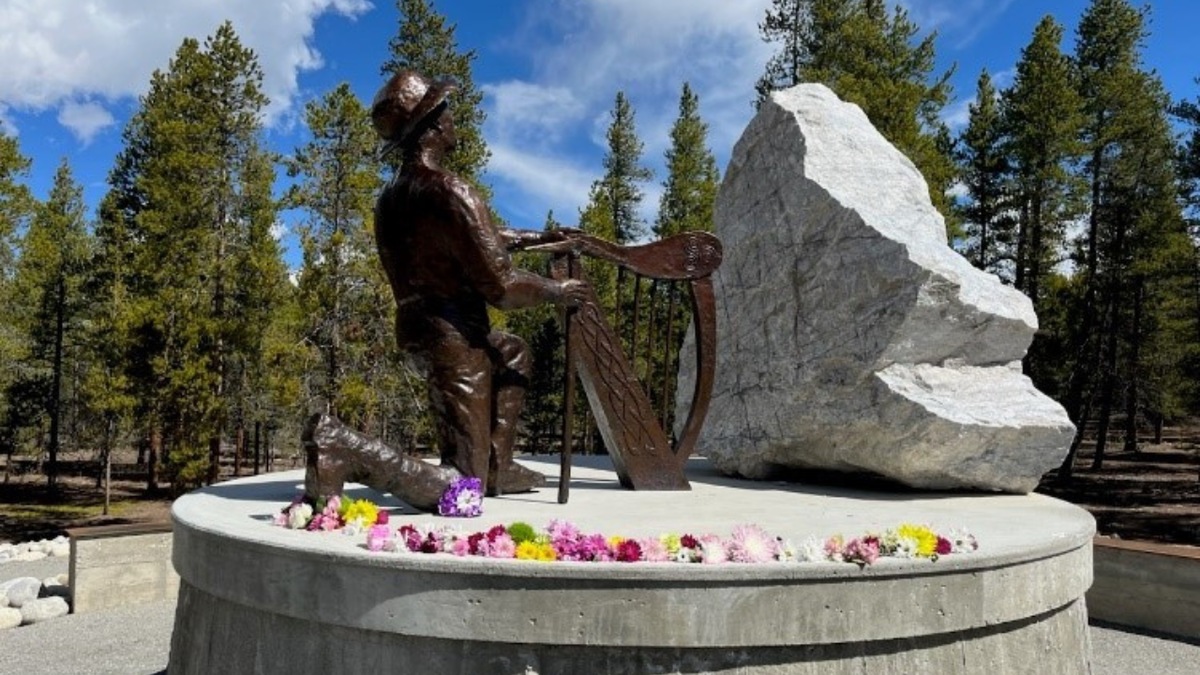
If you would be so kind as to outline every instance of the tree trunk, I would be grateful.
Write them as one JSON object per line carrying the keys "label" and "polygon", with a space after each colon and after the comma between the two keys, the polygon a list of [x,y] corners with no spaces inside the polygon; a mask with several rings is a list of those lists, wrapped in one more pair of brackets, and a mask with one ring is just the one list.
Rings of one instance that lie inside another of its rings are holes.
{"label": "tree trunk", "polygon": [[237,478],[240,474],[241,463],[244,456],[246,438],[244,422],[239,417],[235,433],[235,452],[233,474]]}
{"label": "tree trunk", "polygon": [[60,442],[59,434],[61,423],[61,386],[63,362],[63,348],[65,328],[65,281],[60,273],[56,286],[55,308],[56,316],[50,399],[50,432],[48,478],[48,489],[53,494],[57,492],[58,454]]}
{"label": "tree trunk", "polygon": [[260,453],[260,443],[261,421],[257,420],[254,422],[253,433],[253,443],[254,463],[253,474],[258,475],[260,471],[260,462],[261,458]]}
{"label": "tree trunk", "polygon": [[163,435],[161,427],[159,423],[155,422],[150,431],[148,440],[146,444],[147,448],[147,492],[151,495],[157,494],[158,490],[158,483],[157,468],[158,460],[163,448]]}
{"label": "tree trunk", "polygon": [[1101,406],[1099,414],[1095,453],[1093,458],[1092,470],[1102,469],[1106,447],[1116,383],[1117,337],[1120,329],[1119,312],[1119,290],[1114,282],[1109,303],[1109,324],[1105,342],[1105,353],[1102,366],[1102,384],[1100,394],[1100,402]]}
{"label": "tree trunk", "polygon": [[1143,279],[1139,276],[1134,283],[1133,292],[1134,296],[1133,319],[1130,328],[1130,343],[1127,356],[1126,376],[1128,380],[1126,389],[1125,410],[1126,415],[1124,448],[1125,452],[1138,452],[1137,421],[1140,371],[1139,373],[1140,350],[1142,334],[1141,325],[1144,306],[1145,285]]}

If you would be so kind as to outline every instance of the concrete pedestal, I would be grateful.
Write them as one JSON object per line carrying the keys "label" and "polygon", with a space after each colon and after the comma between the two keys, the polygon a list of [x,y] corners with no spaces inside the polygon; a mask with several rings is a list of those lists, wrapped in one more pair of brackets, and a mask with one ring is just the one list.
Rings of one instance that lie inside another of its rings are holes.
{"label": "concrete pedestal", "polygon": [[[692,492],[629,492],[620,489],[610,469],[575,467],[570,505],[557,505],[553,483],[538,493],[487,499],[483,518],[460,522],[471,531],[523,519],[539,528],[554,518],[572,520],[584,530],[629,536],[710,532],[726,536],[737,524],[754,523],[798,543],[808,536],[856,535],[909,522],[929,524],[939,530],[966,527],[981,541],[979,552],[945,557],[937,562],[885,560],[864,570],[851,564],[682,565],[678,564],[546,563],[367,552],[360,537],[290,531],[270,526],[269,517],[296,494],[304,477],[300,471],[239,480],[189,494],[175,503],[174,563],[182,579],[169,670],[172,675],[211,673],[403,673],[475,675],[619,675],[641,673],[733,673],[748,675],[807,673],[1087,673],[1089,646],[1083,595],[1091,583],[1093,519],[1083,510],[1046,497],[888,493],[739,481],[715,475],[701,459],[689,468]],[[367,496],[393,511],[392,524],[444,519],[405,513],[398,501],[352,486],[351,496]],[[527,465],[553,475],[554,464],[531,462]]]}

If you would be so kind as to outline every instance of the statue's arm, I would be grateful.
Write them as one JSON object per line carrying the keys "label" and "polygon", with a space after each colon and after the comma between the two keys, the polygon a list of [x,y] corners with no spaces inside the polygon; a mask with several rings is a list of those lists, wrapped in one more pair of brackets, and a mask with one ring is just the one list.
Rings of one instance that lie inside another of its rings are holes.
{"label": "statue's arm", "polygon": [[547,231],[540,231],[505,228],[499,228],[499,234],[508,250],[521,250],[529,247],[565,241],[574,230],[564,228]]}
{"label": "statue's arm", "polygon": [[471,284],[490,304],[504,310],[535,306],[547,302],[577,306],[585,297],[585,288],[581,281],[571,280],[561,282],[514,268],[508,253],[508,237],[502,229],[494,226],[483,201],[474,190],[464,183],[457,182],[451,186],[451,219],[456,228],[457,258]]}

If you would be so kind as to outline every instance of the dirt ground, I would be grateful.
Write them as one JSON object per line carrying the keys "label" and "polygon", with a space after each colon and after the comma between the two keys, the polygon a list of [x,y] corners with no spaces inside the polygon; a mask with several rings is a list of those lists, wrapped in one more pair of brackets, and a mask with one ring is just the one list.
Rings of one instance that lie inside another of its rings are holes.
{"label": "dirt ground", "polygon": [[[1056,484],[1053,472],[1045,478],[1037,491],[1081,505],[1096,517],[1099,534],[1127,539],[1200,546],[1200,430],[1160,445],[1144,444],[1140,453],[1108,452],[1102,470],[1091,470],[1092,449],[1086,444],[1077,460],[1074,478],[1067,486]],[[169,522],[170,499],[164,486],[158,497],[147,497],[144,480],[113,480],[110,515],[102,515],[103,495],[94,478],[63,476],[60,480],[60,495],[54,499],[47,494],[44,477],[35,473],[11,476],[7,483],[0,484],[0,541],[24,541],[58,536],[68,528],[88,525]]]}
{"label": "dirt ground", "polygon": [[1101,470],[1091,470],[1093,454],[1090,444],[1081,448],[1071,482],[1066,485],[1057,485],[1053,472],[1044,479],[1038,491],[1082,506],[1094,515],[1099,534],[1125,539],[1200,546],[1200,447],[1193,441],[1179,440],[1161,444],[1144,443],[1138,453],[1107,450]]}

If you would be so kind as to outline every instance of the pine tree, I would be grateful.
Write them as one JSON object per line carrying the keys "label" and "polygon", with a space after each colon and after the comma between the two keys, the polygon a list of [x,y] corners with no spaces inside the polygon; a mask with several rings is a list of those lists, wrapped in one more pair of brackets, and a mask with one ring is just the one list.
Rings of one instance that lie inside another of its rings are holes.
{"label": "pine tree", "polygon": [[985,69],[979,77],[975,101],[969,106],[969,122],[959,141],[959,160],[962,165],[962,179],[967,191],[968,201],[961,209],[961,215],[968,239],[966,255],[978,268],[1004,276],[1011,280],[1010,265],[1012,261],[1013,229],[1012,204],[1010,198],[1010,166],[1004,146],[1004,134],[997,94],[989,74]]}
{"label": "pine tree", "polygon": [[18,139],[5,135],[0,129],[0,451],[10,454],[15,448],[17,430],[25,425],[23,412],[14,406],[13,398],[18,380],[18,361],[23,344],[13,324],[17,311],[12,305],[13,296],[9,287],[14,266],[13,238],[20,227],[26,223],[34,205],[34,201],[22,180],[27,175],[31,162],[21,154]]}
{"label": "pine tree", "polygon": [[83,291],[91,244],[86,227],[82,189],[73,179],[69,165],[65,159],[59,164],[48,200],[39,206],[21,242],[21,253],[13,283],[13,289],[19,306],[17,327],[23,333],[28,347],[26,370],[33,377],[43,379],[41,390],[44,396],[34,404],[48,419],[48,487],[51,492],[57,491],[57,461],[61,446],[65,399],[75,408],[78,393],[64,378],[70,355],[79,353],[73,348],[80,338],[82,314],[85,306]]}
{"label": "pine tree", "polygon": [[306,108],[306,119],[312,138],[288,163],[288,174],[302,179],[288,194],[288,203],[305,210],[309,218],[302,234],[304,263],[299,276],[298,300],[306,322],[303,343],[315,346],[323,365],[310,380],[311,395],[327,410],[360,429],[396,416],[388,403],[399,399],[395,374],[391,369],[391,332],[394,321],[394,303],[386,301],[388,292],[372,235],[374,201],[382,183],[372,156],[375,139],[367,111],[344,82],[319,101],[310,102]]}
{"label": "pine tree", "polygon": [[472,75],[472,64],[476,57],[475,50],[459,51],[455,34],[457,25],[446,25],[446,19],[434,9],[430,0],[397,0],[396,5],[400,16],[397,33],[389,43],[391,57],[381,66],[381,73],[386,77],[402,69],[413,69],[429,79],[452,78],[459,88],[449,99],[457,136],[457,145],[446,159],[445,166],[449,171],[469,180],[488,198],[490,192],[482,182],[481,177],[490,156],[482,131],[486,115],[481,105],[483,93],[475,86]]}
{"label": "pine tree", "polygon": [[122,222],[108,231],[129,241],[106,243],[107,248],[125,247],[128,251],[129,332],[132,347],[144,356],[129,365],[129,384],[138,395],[137,420],[153,463],[161,448],[169,448],[172,478],[179,488],[203,477],[214,480],[221,440],[231,417],[236,423],[244,414],[249,378],[260,358],[264,327],[284,274],[277,244],[270,235],[277,208],[271,194],[273,159],[261,146],[261,113],[267,102],[261,90],[262,73],[254,53],[242,45],[228,22],[202,44],[186,38],[165,71],[156,71],[140,107],[125,130],[125,145],[110,176],[107,216]]}
{"label": "pine tree", "polygon": [[[1015,180],[1014,205],[1018,212],[1018,228],[1015,246],[1013,279],[1015,287],[1030,297],[1036,310],[1043,310],[1043,281],[1059,260],[1066,224],[1077,215],[1075,196],[1077,183],[1067,168],[1079,155],[1078,135],[1082,121],[1080,115],[1082,103],[1074,87],[1068,58],[1059,49],[1064,29],[1047,15],[1040,22],[1017,64],[1014,83],[1004,96],[1003,113],[1008,139],[1007,149]],[[1036,373],[1036,367],[1027,361],[1027,370]]]}
{"label": "pine tree", "polygon": [[1166,117],[1169,103],[1156,76],[1142,69],[1141,54],[1146,36],[1147,8],[1137,9],[1125,0],[1093,0],[1079,21],[1075,61],[1084,102],[1085,123],[1082,136],[1086,149],[1085,172],[1090,194],[1088,225],[1079,242],[1082,284],[1072,345],[1072,366],[1064,404],[1079,430],[1058,475],[1069,480],[1084,428],[1093,415],[1097,421],[1094,468],[1102,467],[1113,408],[1119,405],[1118,392],[1125,393],[1127,445],[1136,449],[1136,423],[1147,371],[1144,346],[1159,341],[1159,328],[1168,324],[1161,310],[1171,305],[1171,269],[1192,252],[1182,235],[1183,222],[1175,199],[1177,187],[1170,169],[1174,148]]}
{"label": "pine tree", "polygon": [[771,87],[804,82],[824,83],[844,100],[858,104],[881,134],[908,156],[921,171],[929,185],[930,198],[946,218],[952,236],[956,231],[956,218],[946,193],[956,178],[949,133],[938,117],[951,95],[950,79],[953,69],[934,77],[936,31],[916,42],[919,29],[899,5],[890,14],[884,0],[813,0],[809,2],[776,2],[759,28],[765,41],[785,43],[785,50],[771,61],[757,88],[760,103]]}
{"label": "pine tree", "polygon": [[593,184],[589,207],[596,206],[597,211],[590,213],[584,228],[590,233],[620,244],[632,243],[645,235],[645,224],[639,212],[643,196],[640,184],[650,180],[653,175],[650,169],[642,165],[643,144],[637,134],[633,109],[623,92],[618,92],[611,113],[611,122],[606,132],[608,149],[603,159],[604,175]]}
{"label": "pine tree", "polygon": [[683,84],[679,106],[679,115],[670,132],[671,144],[665,155],[667,173],[654,232],[660,238],[687,231],[713,231],[713,209],[719,178],[716,160],[707,145],[708,128],[699,115],[699,100],[687,82]]}

